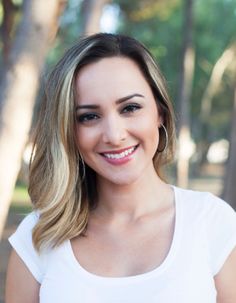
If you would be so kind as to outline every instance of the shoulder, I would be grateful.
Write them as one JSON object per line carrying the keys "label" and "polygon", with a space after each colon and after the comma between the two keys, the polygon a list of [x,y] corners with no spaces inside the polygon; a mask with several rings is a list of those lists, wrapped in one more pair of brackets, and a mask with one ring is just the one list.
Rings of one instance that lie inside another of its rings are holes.
{"label": "shoulder", "polygon": [[220,198],[208,192],[204,192],[188,190],[177,188],[175,188],[177,197],[181,205],[184,216],[185,225],[190,226],[195,226],[197,231],[203,231],[202,239],[206,239],[205,247],[207,248],[207,253],[209,258],[209,262],[213,276],[217,274],[230,254],[236,246],[236,213],[232,207],[226,202]]}
{"label": "shoulder", "polygon": [[16,234],[20,235],[24,235],[24,237],[29,236],[31,237],[31,234],[33,229],[37,223],[39,219],[39,213],[36,211],[32,211],[32,212],[26,215],[17,228],[14,234],[12,235]]}
{"label": "shoulder", "polygon": [[40,216],[38,211],[33,211],[27,214],[26,215],[21,222],[18,228],[22,228],[24,227],[31,228],[31,229],[36,225],[38,221]]}
{"label": "shoulder", "polygon": [[9,241],[12,247],[28,268],[38,282],[42,281],[41,280],[42,274],[42,270],[44,266],[44,261],[45,257],[43,254],[39,254],[36,250],[33,244],[32,237],[32,231],[34,227],[37,223],[39,218],[39,212],[33,211],[25,217],[17,228],[15,232],[9,237]]}
{"label": "shoulder", "polygon": [[197,213],[203,216],[212,217],[222,215],[228,217],[228,216],[232,217],[236,217],[236,214],[233,208],[225,201],[209,192],[205,192],[192,190],[184,189],[177,187],[175,187],[176,195],[185,210],[189,212],[189,214],[193,213]]}

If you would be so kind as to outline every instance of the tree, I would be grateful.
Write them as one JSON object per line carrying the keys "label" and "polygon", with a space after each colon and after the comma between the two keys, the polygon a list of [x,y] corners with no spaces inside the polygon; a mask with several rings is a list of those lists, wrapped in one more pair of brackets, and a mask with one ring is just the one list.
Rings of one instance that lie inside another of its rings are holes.
{"label": "tree", "polygon": [[185,17],[183,29],[183,51],[181,63],[179,89],[179,103],[180,108],[179,129],[179,149],[177,163],[177,179],[178,185],[183,187],[187,187],[188,183],[188,170],[190,154],[188,148],[191,144],[190,125],[190,101],[192,90],[194,67],[194,59],[193,36],[193,0],[185,0]]}
{"label": "tree", "polygon": [[4,0],[2,1],[3,15],[3,19],[2,24],[1,31],[3,46],[3,60],[6,64],[7,63],[10,50],[11,42],[11,38],[10,38],[13,26],[14,20],[14,13],[15,7],[11,0]]}
{"label": "tree", "polygon": [[236,188],[235,184],[236,176],[236,128],[236,86],[235,84],[234,105],[234,109],[232,117],[232,125],[231,134],[230,145],[228,162],[225,175],[224,182],[223,198],[236,210]]}
{"label": "tree", "polygon": [[2,18],[0,26],[0,36],[1,40],[0,47],[0,82],[3,76],[3,73],[9,62],[9,57],[13,38],[15,33],[15,29],[17,28],[17,25],[21,16],[22,8],[22,4],[13,2],[13,0],[2,0],[2,2],[0,2],[0,12],[2,12]]}
{"label": "tree", "polygon": [[216,62],[213,67],[209,81],[205,89],[201,102],[201,106],[199,126],[198,127],[201,134],[200,153],[201,151],[200,164],[204,163],[205,159],[210,143],[206,135],[208,131],[208,121],[210,120],[210,116],[212,111],[212,102],[214,97],[220,89],[223,76],[225,71],[230,64],[232,64],[235,59],[236,55],[236,43],[233,43],[230,47],[226,48]]}
{"label": "tree", "polygon": [[60,19],[60,25],[59,29],[54,46],[50,52],[47,58],[47,66],[54,65],[67,49],[77,41],[79,37],[83,35],[92,34],[100,31],[100,20],[102,16],[104,7],[112,1],[110,0],[82,0],[68,0],[68,4],[65,10]]}
{"label": "tree", "polygon": [[[214,95],[214,106],[212,109],[210,118],[207,122],[207,132],[201,132],[200,118],[201,112],[201,103],[202,97],[208,85],[214,65],[223,53],[235,40],[236,31],[234,14],[236,7],[236,1],[212,0],[199,0],[194,2],[194,22],[193,35],[195,54],[194,76],[190,104],[190,118],[191,136],[196,143],[207,140],[211,143],[222,138],[226,138],[229,127],[229,117],[231,110],[231,104],[233,89],[229,73],[224,73],[219,89]],[[183,48],[183,33],[182,26],[184,1],[180,0],[139,0],[135,1],[117,0],[113,0],[113,3],[118,4],[120,9],[120,24],[118,31],[135,37],[146,45],[154,55],[167,80],[172,100],[176,109],[177,117],[177,122],[179,118],[180,107],[177,101],[179,98],[178,87],[180,75],[179,70],[180,60],[182,61],[181,49]],[[195,164],[199,164],[199,158],[200,150],[197,150],[191,159]],[[224,20],[224,27],[222,27],[222,23],[218,20]]]}
{"label": "tree", "polygon": [[214,96],[217,92],[219,90],[223,75],[225,70],[233,60],[236,54],[236,43],[232,44],[229,48],[225,49],[223,53],[217,61],[214,66],[212,70],[211,76],[209,80],[208,84],[204,92],[203,97],[201,103],[201,119],[205,124],[209,118],[210,112],[211,112],[212,100]]}
{"label": "tree", "polygon": [[0,240],[8,211],[12,194],[20,167],[22,154],[27,141],[32,119],[34,104],[38,88],[40,75],[49,46],[53,40],[57,31],[58,25],[58,18],[66,2],[61,0],[25,0],[23,3],[23,16],[10,51],[9,58],[9,65],[4,73],[4,77],[1,83],[0,90],[0,165]]}
{"label": "tree", "polygon": [[109,0],[84,0],[82,4],[81,12],[84,20],[83,21],[83,33],[86,34],[93,34],[100,31],[100,21],[102,13],[103,7],[111,1]]}

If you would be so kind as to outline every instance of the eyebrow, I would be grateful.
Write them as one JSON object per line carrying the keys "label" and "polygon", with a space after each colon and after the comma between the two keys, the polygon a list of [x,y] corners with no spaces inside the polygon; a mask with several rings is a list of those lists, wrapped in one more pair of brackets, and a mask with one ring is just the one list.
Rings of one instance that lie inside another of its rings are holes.
{"label": "eyebrow", "polygon": [[[145,97],[141,94],[136,93],[117,99],[115,103],[118,104],[120,104],[126,101],[135,97],[139,97],[143,98]],[[77,105],[76,108],[76,112],[79,109],[98,109],[99,107],[99,105],[93,104],[87,104],[85,105]]]}

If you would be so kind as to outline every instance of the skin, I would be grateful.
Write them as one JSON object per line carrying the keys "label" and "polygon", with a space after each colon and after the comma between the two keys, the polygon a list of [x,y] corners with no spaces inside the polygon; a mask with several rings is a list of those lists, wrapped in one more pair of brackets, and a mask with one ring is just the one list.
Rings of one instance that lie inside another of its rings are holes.
{"label": "skin", "polygon": [[26,266],[21,259],[13,249],[9,261],[7,274],[6,285],[6,290],[5,303],[39,303],[39,293],[40,285],[34,278]]}
{"label": "skin", "polygon": [[[124,58],[108,58],[87,66],[81,70],[76,82],[77,94],[77,119],[78,121],[76,130],[77,136],[77,144],[84,161],[97,172],[100,185],[107,190],[112,186],[117,191],[118,188],[124,188],[124,185],[130,185],[138,180],[144,173],[149,175],[156,175],[152,162],[152,158],[158,146],[159,136],[158,128],[162,122],[162,118],[159,116],[156,104],[150,88],[138,68],[131,60]],[[117,166],[107,163],[99,153],[106,151],[114,151],[140,144],[132,161],[124,165]],[[98,107],[94,109],[82,108],[92,105]],[[131,187],[127,187],[129,193]],[[128,99],[122,102],[126,98]]]}
{"label": "skin", "polygon": [[236,302],[236,252],[236,248],[235,248],[227,259],[223,267],[220,271],[215,277],[215,283],[217,291],[217,303],[232,303]]}
{"label": "skin", "polygon": [[[91,213],[88,224],[87,237],[78,237],[71,240],[72,248],[76,257],[84,268],[93,273],[103,276],[125,276],[134,275],[150,271],[162,263],[168,253],[173,238],[175,213],[173,192],[170,186],[161,181],[157,175],[153,166],[152,159],[158,145],[159,139],[158,129],[163,122],[150,88],[139,69],[134,62],[127,58],[116,57],[104,59],[84,67],[76,78],[77,106],[76,143],[85,162],[97,172],[98,180],[98,207]],[[39,284],[32,276],[17,254],[13,251],[8,268],[6,294],[6,303],[34,303],[39,302]],[[236,248],[228,258],[220,272],[216,276],[215,281],[218,294],[217,303],[231,303],[236,302],[235,282],[236,276]],[[115,165],[108,162],[101,153],[114,151],[139,145],[128,162],[121,165]],[[93,105],[92,109],[87,105]]]}
{"label": "skin", "polygon": [[[103,59],[82,69],[76,79],[77,99],[77,146],[85,162],[97,172],[98,192],[98,207],[91,214],[88,226],[86,238],[73,239],[72,246],[75,254],[81,264],[90,271],[103,276],[125,276],[143,273],[154,268],[163,261],[170,248],[174,227],[174,209],[173,192],[170,186],[161,181],[154,168],[152,160],[158,146],[159,138],[158,129],[163,121],[150,88],[136,64],[128,58],[115,57]],[[101,153],[117,151],[139,145],[129,162],[121,165],[111,165]],[[86,250],[91,252],[88,260]]]}

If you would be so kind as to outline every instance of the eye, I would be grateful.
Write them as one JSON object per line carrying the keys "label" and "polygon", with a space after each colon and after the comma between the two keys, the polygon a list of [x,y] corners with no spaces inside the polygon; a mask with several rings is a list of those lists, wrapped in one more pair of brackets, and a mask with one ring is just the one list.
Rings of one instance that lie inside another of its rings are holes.
{"label": "eye", "polygon": [[130,104],[126,105],[122,110],[122,113],[131,113],[136,111],[142,108],[139,104]]}
{"label": "eye", "polygon": [[82,114],[76,117],[77,122],[82,123],[88,123],[96,120],[100,118],[99,117],[97,114],[93,113],[84,113],[86,114]]}

